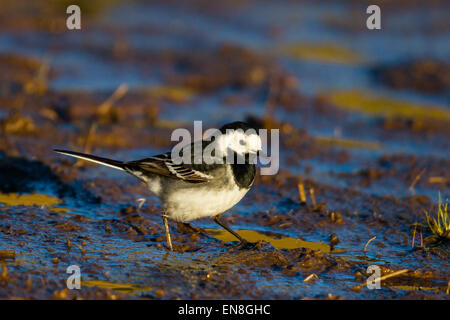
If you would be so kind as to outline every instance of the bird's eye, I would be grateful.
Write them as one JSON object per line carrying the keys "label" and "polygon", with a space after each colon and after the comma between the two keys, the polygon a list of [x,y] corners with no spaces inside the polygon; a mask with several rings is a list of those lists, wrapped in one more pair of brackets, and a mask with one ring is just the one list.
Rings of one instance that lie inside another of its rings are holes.
{"label": "bird's eye", "polygon": [[243,140],[241,140],[239,141],[240,145],[245,145],[245,141]]}

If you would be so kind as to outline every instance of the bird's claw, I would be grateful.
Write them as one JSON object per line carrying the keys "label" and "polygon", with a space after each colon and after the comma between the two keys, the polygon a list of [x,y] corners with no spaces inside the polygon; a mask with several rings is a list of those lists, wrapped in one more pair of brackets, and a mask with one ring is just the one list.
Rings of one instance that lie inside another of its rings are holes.
{"label": "bird's claw", "polygon": [[250,242],[246,240],[242,241],[235,247],[241,250],[253,249],[258,243],[259,242]]}

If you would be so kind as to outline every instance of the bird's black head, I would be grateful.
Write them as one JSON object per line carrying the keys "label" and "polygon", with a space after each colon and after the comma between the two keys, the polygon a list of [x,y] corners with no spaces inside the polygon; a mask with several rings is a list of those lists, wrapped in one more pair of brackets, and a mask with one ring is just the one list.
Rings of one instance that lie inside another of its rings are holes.
{"label": "bird's black head", "polygon": [[262,142],[257,130],[245,122],[237,121],[225,125],[220,128],[222,135],[219,139],[220,152],[227,155],[230,150],[233,154],[233,162],[231,166],[236,183],[242,188],[249,188],[254,180],[256,172],[255,165],[253,162],[253,158],[261,149]]}
{"label": "bird's black head", "polygon": [[235,156],[246,160],[242,162],[240,161],[237,163],[250,163],[250,154],[254,159],[262,149],[262,141],[256,130],[246,123],[238,121],[227,124],[221,127],[220,132],[222,133],[217,138],[216,142],[217,144],[217,151],[224,156],[228,156],[230,152],[235,154]]}
{"label": "bird's black head", "polygon": [[248,123],[240,121],[235,121],[237,122],[234,122],[226,124],[220,128],[220,130],[222,134],[226,134],[226,130],[236,130],[240,129],[244,131],[245,132],[250,129],[254,129],[257,133],[257,130],[249,125]]}

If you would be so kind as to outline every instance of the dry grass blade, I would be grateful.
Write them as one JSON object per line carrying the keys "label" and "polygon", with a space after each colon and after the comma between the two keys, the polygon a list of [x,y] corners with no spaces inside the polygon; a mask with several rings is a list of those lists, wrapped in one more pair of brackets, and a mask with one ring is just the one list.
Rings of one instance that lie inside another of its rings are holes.
{"label": "dry grass blade", "polygon": [[[379,278],[375,279],[375,281],[377,281],[381,283],[381,281],[386,280],[393,277],[403,274],[409,271],[409,269],[402,269],[389,274],[387,274]],[[352,289],[358,289],[366,285],[367,285],[368,282],[367,281],[359,285],[353,287]]]}
{"label": "dry grass blade", "polygon": [[299,183],[298,185],[299,195],[300,203],[302,204],[306,204],[306,198],[305,191],[303,183]]}
{"label": "dry grass blade", "polygon": [[144,198],[140,198],[138,199],[137,200],[138,204],[139,202],[137,209],[138,213],[139,212],[143,205],[146,201],[146,199]]}
{"label": "dry grass blade", "polygon": [[125,84],[121,84],[111,96],[102,104],[98,107],[98,113],[101,114],[107,114],[114,103],[123,97],[128,91],[128,86]]}
{"label": "dry grass blade", "polygon": [[375,236],[370,239],[368,241],[365,246],[363,251],[365,256],[366,252],[366,251],[369,244],[371,242],[375,239],[376,239],[376,236]]}
{"label": "dry grass blade", "polygon": [[15,251],[13,250],[0,250],[0,259],[14,259],[15,257]]}
{"label": "dry grass blade", "polygon": [[6,281],[8,279],[7,272],[7,268],[6,264],[3,264],[3,267],[2,272],[0,276],[0,280],[2,280]]}
{"label": "dry grass blade", "polygon": [[[102,122],[102,118],[103,119],[111,118],[112,105],[117,101],[123,97],[128,91],[128,86],[125,84],[121,84],[108,99],[99,106],[97,110],[97,114],[99,117],[98,121]],[[84,149],[84,153],[91,153],[92,145],[96,131],[98,126],[98,122],[93,122],[90,126],[85,142]],[[80,166],[83,161],[84,160],[78,159],[74,166]]]}
{"label": "dry grass blade", "polygon": [[319,278],[316,274],[312,273],[314,274],[311,274],[302,281],[305,282],[309,282],[314,280],[315,279],[319,279]]}
{"label": "dry grass blade", "polygon": [[425,171],[425,168],[421,170],[421,171],[415,178],[411,184],[408,190],[408,192],[412,194],[413,196],[415,193],[414,186],[415,188],[415,186],[418,182]]}
{"label": "dry grass blade", "polygon": [[312,202],[312,204],[315,208],[316,204],[315,193],[313,188],[310,188],[310,195]]}
{"label": "dry grass blade", "polygon": [[447,183],[447,179],[444,177],[437,176],[433,176],[428,178],[428,183],[433,184],[445,184]]}
{"label": "dry grass blade", "polygon": [[[93,138],[97,129],[97,123],[95,122],[93,123],[92,123],[89,129],[88,135],[86,137],[85,143],[84,145],[83,152],[88,154],[90,153],[92,148],[92,144]],[[73,165],[77,167],[79,166],[83,163],[85,163],[84,160],[80,159],[77,159],[76,163]]]}

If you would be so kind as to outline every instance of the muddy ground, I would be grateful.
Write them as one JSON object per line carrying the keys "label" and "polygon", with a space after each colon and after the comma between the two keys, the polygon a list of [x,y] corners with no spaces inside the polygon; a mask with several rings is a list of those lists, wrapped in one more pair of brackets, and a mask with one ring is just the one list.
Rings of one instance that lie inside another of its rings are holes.
{"label": "muddy ground", "polygon": [[[383,10],[383,30],[374,32],[365,29],[365,2],[339,2],[288,1],[266,2],[246,0],[225,2],[193,1],[188,7],[170,2],[82,1],[83,23],[81,31],[67,31],[64,0],[48,6],[28,1],[0,1],[0,299],[237,299],[449,299],[449,242],[434,236],[427,224],[425,212],[436,215],[439,191],[444,202],[450,194],[450,147],[449,44],[448,4],[443,1],[425,2],[387,1]],[[143,158],[169,149],[172,129],[182,127],[192,129],[193,120],[202,120],[205,127],[217,127],[232,120],[245,120],[259,127],[280,129],[280,172],[274,176],[257,176],[254,186],[244,199],[224,216],[228,223],[244,237],[258,244],[251,248],[242,247],[209,219],[193,221],[193,229],[171,222],[175,253],[167,250],[161,218],[161,204],[139,180],[120,172],[57,155],[51,149],[64,148],[125,160]],[[369,290],[365,285],[370,265],[380,266],[381,275],[406,270],[382,282],[379,290]],[[66,289],[67,267],[72,265],[81,267],[81,290]],[[306,204],[300,200],[299,185],[305,190]]]}

